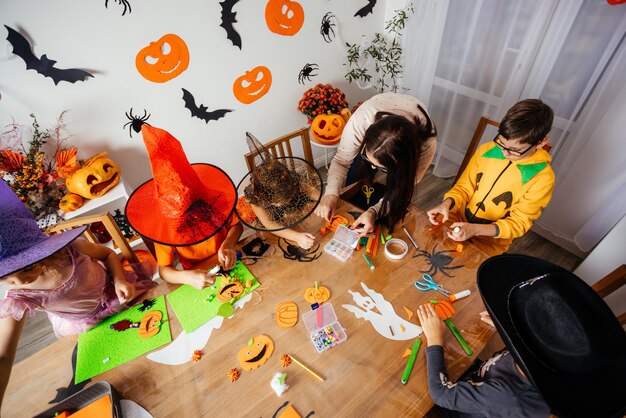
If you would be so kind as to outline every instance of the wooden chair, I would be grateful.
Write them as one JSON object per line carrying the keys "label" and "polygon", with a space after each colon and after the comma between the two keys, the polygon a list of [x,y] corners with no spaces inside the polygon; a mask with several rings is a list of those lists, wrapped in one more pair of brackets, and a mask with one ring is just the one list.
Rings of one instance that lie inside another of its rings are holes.
{"label": "wooden chair", "polygon": [[[455,183],[456,183],[468,164],[471,158],[474,154],[479,145],[482,138],[485,130],[488,125],[491,125],[499,129],[500,122],[489,118],[486,116],[482,116],[479,121],[469,145],[466,151],[465,155],[455,179]],[[543,148],[548,152],[550,152],[551,148],[550,144],[546,144]]]}
{"label": "wooden chair", "polygon": [[[626,265],[623,264],[594,284],[592,288],[603,298],[612,293],[626,284]],[[626,325],[626,311],[616,317],[621,325]]]}
{"label": "wooden chair", "polygon": [[[274,157],[292,157],[293,155],[290,141],[295,138],[300,137],[304,154],[304,159],[313,164],[314,163],[308,127],[306,127],[290,133],[263,145]],[[253,170],[254,164],[254,159],[258,152],[251,152],[244,155],[249,171]]]}
{"label": "wooden chair", "polygon": [[[103,213],[83,216],[61,222],[49,228],[48,231],[53,232],[61,231],[85,225],[89,225],[96,222],[102,222],[106,230],[111,236],[113,241],[120,249],[122,254],[129,263],[139,263],[139,261],[126,238],[122,234],[122,232],[110,213],[105,212]],[[93,243],[99,243],[93,233],[88,228],[84,234],[89,241]]]}

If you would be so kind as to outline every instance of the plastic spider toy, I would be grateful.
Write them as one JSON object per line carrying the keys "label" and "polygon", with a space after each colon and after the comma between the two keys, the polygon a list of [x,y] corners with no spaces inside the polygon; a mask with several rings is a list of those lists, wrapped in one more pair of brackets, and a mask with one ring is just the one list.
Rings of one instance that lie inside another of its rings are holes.
{"label": "plastic spider toy", "polygon": [[137,115],[133,115],[133,110],[131,107],[130,112],[126,112],[125,114],[129,121],[125,124],[124,124],[123,128],[129,127],[129,134],[132,139],[132,133],[131,129],[138,133],[140,132],[143,124],[148,120],[150,116],[144,108],[144,115],[140,117]]}
{"label": "plastic spider toy", "polygon": [[144,312],[149,310],[153,307],[156,302],[156,300],[154,299],[144,299],[141,304],[141,305],[138,306],[138,310]]}
{"label": "plastic spider toy", "polygon": [[444,250],[436,253],[437,244],[433,248],[432,253],[422,250],[417,250],[417,254],[412,257],[426,257],[431,266],[429,270],[425,271],[420,270],[420,272],[428,274],[432,276],[438,272],[442,273],[448,277],[454,277],[446,272],[448,270],[455,270],[465,266],[463,265],[447,267],[453,260],[450,256],[444,255],[448,253],[455,252],[455,250]]}
{"label": "plastic spider toy", "polygon": [[330,11],[323,16],[321,23],[320,33],[325,41],[330,44],[335,36],[335,33],[333,28],[336,27],[335,23],[335,17]]}
{"label": "plastic spider toy", "polygon": [[[278,244],[284,254],[284,258],[291,260],[296,260],[300,262],[310,262],[315,260],[319,258],[323,253],[315,254],[319,248],[319,244],[315,247],[309,250],[306,250],[296,245],[289,244],[285,239],[279,238]],[[286,249],[281,245],[281,241],[284,241],[286,245]]]}
{"label": "plastic spider toy", "polygon": [[306,79],[306,81],[311,81],[311,77],[317,76],[318,74],[317,72],[313,73],[314,71],[319,70],[319,66],[315,63],[311,64],[307,63],[302,69],[299,73],[298,80],[299,84],[304,84]]}

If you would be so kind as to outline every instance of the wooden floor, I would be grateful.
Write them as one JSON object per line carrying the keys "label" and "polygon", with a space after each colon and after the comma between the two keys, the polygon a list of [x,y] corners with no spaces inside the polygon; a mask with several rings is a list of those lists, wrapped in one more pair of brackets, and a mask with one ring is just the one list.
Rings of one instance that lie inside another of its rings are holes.
{"label": "wooden floor", "polygon": [[[514,242],[508,252],[530,255],[544,259],[560,266],[572,272],[583,260],[531,231]],[[15,362],[21,361],[54,341],[55,337],[50,324],[45,313],[38,312],[35,317],[28,318],[18,347]],[[453,179],[444,179],[433,176],[430,169],[417,187],[413,202],[416,206],[425,210],[439,203],[443,195],[453,185]],[[495,351],[503,346],[497,338],[493,343],[493,350],[489,347],[485,352]],[[322,168],[322,173],[324,176],[326,170]]]}

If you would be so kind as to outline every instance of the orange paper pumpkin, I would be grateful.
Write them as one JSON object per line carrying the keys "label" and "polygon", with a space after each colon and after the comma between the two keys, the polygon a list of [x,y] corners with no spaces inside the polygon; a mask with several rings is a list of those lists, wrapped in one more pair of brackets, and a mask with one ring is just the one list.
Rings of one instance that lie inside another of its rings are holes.
{"label": "orange paper pumpkin", "polygon": [[266,6],[265,13],[265,17],[268,28],[274,33],[286,36],[293,36],[300,30],[304,22],[304,11],[302,6],[295,1],[289,0],[269,0]]}
{"label": "orange paper pumpkin", "polygon": [[83,205],[83,199],[80,195],[73,193],[67,193],[61,200],[59,204],[59,208],[66,213],[71,212],[79,208]]}
{"label": "orange paper pumpkin", "polygon": [[242,295],[244,290],[243,285],[237,281],[232,281],[234,282],[229,282],[223,285],[218,291],[217,295],[218,299],[222,302],[226,302],[234,298],[238,297]]}
{"label": "orange paper pumpkin", "polygon": [[239,350],[238,359],[243,369],[249,371],[259,367],[267,361],[273,352],[274,346],[273,342],[267,335],[259,335],[249,340],[248,344]]}
{"label": "orange paper pumpkin", "polygon": [[162,314],[160,311],[150,311],[146,313],[142,318],[138,332],[139,336],[143,338],[147,338],[151,337],[155,335],[159,332],[161,324]]}
{"label": "orange paper pumpkin", "polygon": [[75,171],[66,178],[66,187],[72,193],[78,194],[84,198],[93,199],[101,196],[116,185],[119,180],[121,173],[118,165],[114,162],[105,156],[107,152],[103,152],[95,155],[85,162],[82,168]]}
{"label": "orange paper pumpkin", "polygon": [[433,306],[439,317],[443,320],[451,318],[454,314],[456,312],[452,304],[447,301],[443,300],[438,300],[430,300],[430,302]]}
{"label": "orange paper pumpkin", "polygon": [[250,104],[264,96],[270,89],[272,82],[272,75],[270,70],[264,66],[258,66],[249,71],[246,71],[245,74],[236,79],[233,85],[233,93],[236,99],[245,104]]}
{"label": "orange paper pumpkin", "polygon": [[311,304],[316,303],[322,303],[330,299],[330,292],[328,288],[321,286],[316,287],[313,287],[305,289],[304,296],[305,300]]}
{"label": "orange paper pumpkin", "polygon": [[276,308],[276,321],[278,326],[285,328],[289,328],[295,326],[298,320],[298,309],[297,305],[293,302],[284,302],[279,304]]}
{"label": "orange paper pumpkin", "polygon": [[341,135],[345,126],[345,121],[342,116],[335,114],[320,114],[315,117],[311,126],[311,131],[315,140],[322,144],[329,145],[335,144],[341,139]]}
{"label": "orange paper pumpkin", "polygon": [[136,57],[136,68],[143,77],[152,82],[161,83],[171,80],[187,69],[189,62],[189,52],[186,43],[179,36],[172,34],[166,34],[157,41],[151,43],[146,47],[140,50]]}

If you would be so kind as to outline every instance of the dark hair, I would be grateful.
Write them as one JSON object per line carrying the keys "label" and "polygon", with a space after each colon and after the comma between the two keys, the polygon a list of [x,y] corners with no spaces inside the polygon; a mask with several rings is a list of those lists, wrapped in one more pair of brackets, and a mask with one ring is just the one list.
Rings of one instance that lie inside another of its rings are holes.
{"label": "dark hair", "polygon": [[511,139],[518,140],[522,143],[533,145],[538,143],[548,134],[551,129],[554,116],[554,111],[546,104],[538,99],[526,99],[517,103],[508,110],[499,127],[499,133],[507,139]]}
{"label": "dark hair", "polygon": [[[366,131],[359,152],[366,150],[387,169],[387,188],[382,200],[381,212],[387,214],[380,219],[392,230],[397,223],[404,219],[413,196],[415,180],[423,143],[430,137],[436,135],[436,129],[425,110],[421,106],[417,106],[424,116],[425,115],[426,123],[422,125],[418,119],[412,122],[401,116],[386,112],[378,112],[375,116],[375,121]],[[361,177],[372,178],[375,172],[369,164],[361,164]]]}

